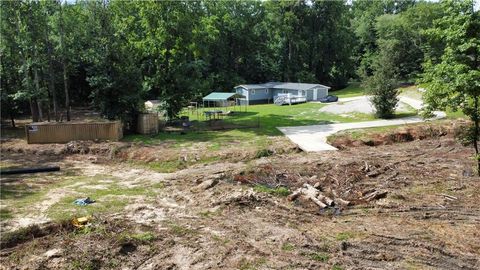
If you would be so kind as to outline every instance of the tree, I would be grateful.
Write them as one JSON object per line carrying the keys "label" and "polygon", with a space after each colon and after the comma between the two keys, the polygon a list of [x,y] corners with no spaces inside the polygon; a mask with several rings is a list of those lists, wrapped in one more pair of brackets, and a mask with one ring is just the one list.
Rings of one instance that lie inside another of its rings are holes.
{"label": "tree", "polygon": [[[380,52],[380,55],[375,60],[373,64],[373,75],[366,78],[365,85],[367,93],[373,96],[371,100],[376,110],[377,117],[382,118],[390,118],[394,117],[396,107],[398,102],[397,80],[397,76],[398,72],[396,67],[394,66],[389,54],[390,50],[389,49],[385,49]],[[391,44],[383,44],[386,48],[390,48]]]}
{"label": "tree", "polygon": [[425,70],[422,81],[427,84],[427,90],[424,96],[425,101],[428,105],[427,111],[450,108],[454,110],[460,110],[472,120],[473,124],[471,136],[471,141],[475,150],[478,167],[478,172],[480,176],[480,158],[478,144],[480,133],[480,18],[479,11],[474,11],[474,2],[470,0],[448,0],[441,3],[445,12],[444,16],[435,21],[434,27],[427,32],[432,43],[437,44],[441,42],[443,46],[442,54],[436,57],[437,54],[427,54],[429,57],[424,64]]}
{"label": "tree", "polygon": [[104,2],[88,2],[90,29],[93,33],[90,45],[93,49],[86,52],[86,60],[91,63],[87,71],[87,80],[94,90],[91,95],[94,103],[100,110],[105,118],[110,119],[123,119],[129,128],[135,120],[134,115],[138,112],[141,107],[141,76],[136,59],[137,55],[133,46],[126,38],[125,34],[115,28],[115,24],[119,18],[119,11],[114,9],[126,7]]}
{"label": "tree", "polygon": [[376,24],[378,17],[387,14],[399,14],[414,6],[416,0],[380,0],[376,1],[366,0],[355,0],[352,5],[352,28],[358,40],[355,47],[355,59],[357,67],[357,73],[359,77],[364,78],[372,75],[373,72],[372,67],[375,56],[378,50],[378,44],[377,40],[379,36],[377,35],[378,24]]}
{"label": "tree", "polygon": [[1,21],[0,25],[0,29],[2,40],[0,44],[0,87],[1,113],[2,117],[9,116],[12,126],[15,127],[15,116],[20,112],[19,107],[19,100],[15,99],[15,93],[21,86],[21,78],[17,68],[21,65],[21,59],[17,51],[18,47],[17,26],[18,22],[19,2],[12,2],[2,1],[0,4],[0,17]]}

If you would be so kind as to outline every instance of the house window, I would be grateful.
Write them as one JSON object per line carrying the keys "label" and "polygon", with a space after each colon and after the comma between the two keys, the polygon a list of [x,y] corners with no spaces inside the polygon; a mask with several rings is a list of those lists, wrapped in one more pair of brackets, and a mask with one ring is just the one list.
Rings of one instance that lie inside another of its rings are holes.
{"label": "house window", "polygon": [[254,95],[255,95],[255,90],[251,90],[251,94]]}
{"label": "house window", "polygon": [[305,96],[305,90],[302,90],[301,93],[302,96]]}
{"label": "house window", "polygon": [[287,94],[288,92],[288,90],[283,90],[282,92],[283,94]]}
{"label": "house window", "polygon": [[265,93],[268,94],[268,90],[270,89],[265,89]]}

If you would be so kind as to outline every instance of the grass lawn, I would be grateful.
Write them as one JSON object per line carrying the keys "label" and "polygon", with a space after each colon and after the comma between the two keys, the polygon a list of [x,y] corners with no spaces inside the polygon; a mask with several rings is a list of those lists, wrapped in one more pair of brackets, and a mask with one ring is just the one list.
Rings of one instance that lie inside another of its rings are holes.
{"label": "grass lawn", "polygon": [[422,92],[418,90],[418,86],[415,85],[413,86],[399,88],[399,91],[400,95],[408,97],[415,99],[420,100],[422,99],[423,93]]}
{"label": "grass lawn", "polygon": [[340,98],[353,97],[358,96],[365,95],[365,89],[362,87],[360,82],[352,82],[345,88],[339,90],[329,91],[329,94],[338,96]]}
{"label": "grass lawn", "polygon": [[[197,118],[197,113],[192,113],[185,109],[181,114],[183,116],[188,116],[192,122],[194,127],[192,131],[182,132],[162,132],[154,136],[136,135],[130,135],[125,137],[125,141],[141,142],[147,144],[152,144],[170,143],[169,147],[175,148],[196,147],[200,143],[209,150],[219,150],[227,148],[245,149],[247,148],[264,149],[271,145],[271,136],[282,136],[282,133],[276,127],[297,126],[366,121],[376,120],[373,115],[357,113],[357,114],[342,115],[320,112],[319,110],[328,104],[316,103],[302,103],[302,104],[278,106],[273,104],[254,105],[248,106],[247,111],[241,112],[237,111],[221,120],[223,125],[233,127],[229,129],[212,131],[208,130],[208,125],[203,115],[203,111],[200,109]],[[359,83],[351,83],[347,88],[330,92],[341,97],[350,97],[364,95],[364,90]],[[411,112],[397,114],[398,117],[405,117],[415,115],[413,108]],[[172,160],[172,167],[177,168],[176,160]],[[230,107],[229,109],[221,108],[224,110],[234,110]]]}
{"label": "grass lawn", "polygon": [[[424,94],[417,89],[421,88],[425,88],[428,86],[424,84],[422,85],[423,84],[419,85],[416,85],[408,87],[402,88],[400,88],[400,93],[401,95],[416,99],[422,99],[422,95]],[[454,112],[451,108],[447,108],[445,112],[446,112],[447,118],[450,119],[467,118],[463,112],[459,110]]]}
{"label": "grass lawn", "polygon": [[[224,143],[236,142],[239,143],[252,143],[256,145],[264,146],[268,145],[268,136],[281,136],[282,134],[276,127],[311,125],[344,122],[350,122],[374,120],[374,116],[366,114],[354,114],[347,116],[342,116],[334,114],[319,112],[319,109],[327,105],[318,103],[302,103],[302,104],[278,106],[273,104],[257,105],[248,106],[247,112],[235,112],[231,115],[225,117],[222,121],[226,124],[238,125],[253,128],[243,128],[215,131],[191,131],[181,135],[177,132],[168,133],[164,132],[154,136],[132,135],[126,136],[125,140],[130,141],[140,141],[147,144],[153,144],[165,141],[173,141],[175,147],[185,147],[192,143],[201,142],[209,142],[215,147],[219,147]],[[182,115],[187,115],[196,127],[206,127],[207,125],[200,111],[198,120],[195,113],[189,115],[187,111],[183,111]]]}

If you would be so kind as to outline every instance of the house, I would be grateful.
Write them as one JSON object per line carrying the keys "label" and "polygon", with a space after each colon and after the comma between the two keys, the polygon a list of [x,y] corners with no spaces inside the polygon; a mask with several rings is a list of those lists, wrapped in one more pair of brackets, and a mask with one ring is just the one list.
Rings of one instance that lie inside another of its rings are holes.
{"label": "house", "polygon": [[159,100],[146,100],[148,101],[144,102],[145,109],[149,112],[158,112],[160,107],[163,105],[163,102]]}
{"label": "house", "polygon": [[235,93],[245,96],[246,100],[249,105],[254,104],[270,103],[273,102],[280,105],[287,103],[294,103],[310,101],[316,101],[328,95],[328,91],[331,87],[319,84],[300,83],[280,82],[270,82],[262,84],[253,84],[239,85],[235,87]]}

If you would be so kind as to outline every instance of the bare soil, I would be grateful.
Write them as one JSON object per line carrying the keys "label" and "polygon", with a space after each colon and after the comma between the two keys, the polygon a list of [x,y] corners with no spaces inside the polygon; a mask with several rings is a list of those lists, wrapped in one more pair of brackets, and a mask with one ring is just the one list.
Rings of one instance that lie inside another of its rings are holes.
{"label": "bare soil", "polygon": [[[121,159],[108,159],[109,151],[100,151],[87,154],[29,155],[12,151],[2,153],[2,161],[18,165],[54,163],[69,169],[67,173],[88,177],[99,175],[111,175],[114,179],[95,184],[94,188],[101,189],[112,180],[128,188],[159,186],[152,197],[140,194],[124,196],[128,204],[120,210],[95,214],[89,226],[83,229],[73,229],[68,220],[73,217],[66,215],[63,220],[46,218],[25,226],[17,222],[26,216],[15,215],[2,221],[0,269],[388,269],[480,269],[480,193],[480,178],[475,175],[472,149],[447,136],[389,145],[350,147],[341,151],[312,154],[287,152],[256,159],[221,160],[212,164],[195,164],[186,169],[171,173],[159,173],[144,167],[137,167]],[[349,206],[335,206],[323,209],[306,200],[288,201],[286,197],[274,192],[281,187],[293,191],[305,183],[315,184],[326,194],[335,194],[353,203]],[[59,187],[48,181],[40,181],[36,184],[47,188],[51,197],[74,190],[75,183]],[[51,198],[37,200],[32,210],[37,217],[49,211]],[[363,198],[374,189],[387,192],[385,197],[369,201]],[[22,184],[21,181],[6,181],[2,179],[2,187]],[[46,176],[36,176],[39,180],[50,179]]]}

